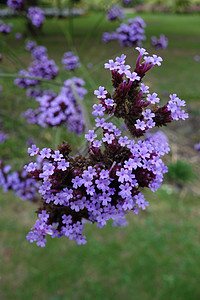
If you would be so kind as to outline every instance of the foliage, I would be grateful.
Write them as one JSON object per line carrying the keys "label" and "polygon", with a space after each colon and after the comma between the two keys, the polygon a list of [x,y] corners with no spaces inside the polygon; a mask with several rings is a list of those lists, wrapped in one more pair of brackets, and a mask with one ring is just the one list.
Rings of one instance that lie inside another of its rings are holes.
{"label": "foliage", "polygon": [[172,12],[176,12],[180,13],[185,12],[185,10],[189,7],[193,5],[200,5],[200,1],[198,0],[146,0],[146,3],[150,5],[162,5],[166,7]]}
{"label": "foliage", "polygon": [[168,171],[167,175],[166,175],[169,181],[176,184],[176,183],[179,184],[183,185],[185,183],[193,179],[194,179],[194,174],[192,170],[192,166],[184,161],[179,160],[174,163],[170,163],[168,166]]}

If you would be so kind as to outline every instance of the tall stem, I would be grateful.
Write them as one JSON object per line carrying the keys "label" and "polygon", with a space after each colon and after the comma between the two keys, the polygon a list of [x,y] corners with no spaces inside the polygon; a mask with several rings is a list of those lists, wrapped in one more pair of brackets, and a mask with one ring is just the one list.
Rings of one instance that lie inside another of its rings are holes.
{"label": "tall stem", "polygon": [[62,87],[64,86],[63,83],[49,79],[42,78],[38,77],[30,76],[26,76],[18,74],[1,73],[0,74],[0,79],[1,77],[4,78],[18,78],[31,79],[40,81],[40,82],[54,85]]}

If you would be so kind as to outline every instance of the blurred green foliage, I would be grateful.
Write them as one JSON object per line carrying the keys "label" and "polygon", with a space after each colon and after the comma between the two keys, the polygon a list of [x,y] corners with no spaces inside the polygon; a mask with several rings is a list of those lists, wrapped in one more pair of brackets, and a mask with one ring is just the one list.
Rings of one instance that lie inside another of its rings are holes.
{"label": "blurred green foliage", "polygon": [[142,2],[145,4],[154,5],[162,5],[166,7],[171,12],[176,12],[180,13],[185,12],[186,9],[191,6],[200,5],[200,0],[147,0]]}
{"label": "blurred green foliage", "polygon": [[176,162],[168,164],[168,169],[167,178],[171,183],[176,184],[182,185],[187,182],[193,179],[194,179],[195,176],[192,169],[192,166],[184,161],[178,160]]}

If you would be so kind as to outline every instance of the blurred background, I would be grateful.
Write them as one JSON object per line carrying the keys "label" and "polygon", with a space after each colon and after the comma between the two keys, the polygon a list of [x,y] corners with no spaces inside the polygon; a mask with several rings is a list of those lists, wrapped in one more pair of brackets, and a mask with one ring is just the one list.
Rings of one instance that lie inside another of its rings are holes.
{"label": "blurred background", "polygon": [[[145,0],[131,1],[127,4],[122,1],[88,0],[72,1],[56,0],[28,0],[28,6],[38,6],[44,10],[46,19],[41,29],[31,31],[23,15],[7,7],[6,1],[0,0],[0,19],[7,24],[13,23],[10,35],[0,35],[0,51],[2,58],[0,65],[1,73],[12,74],[28,67],[31,60],[30,53],[25,50],[25,44],[30,40],[34,40],[39,45],[47,47],[49,57],[53,59],[60,68],[59,77],[61,82],[73,75],[82,77],[85,81],[88,92],[84,99],[93,125],[92,106],[96,101],[93,91],[101,85],[111,90],[112,86],[110,72],[104,69],[104,63],[123,53],[127,55],[127,63],[134,67],[138,54],[134,47],[123,47],[115,40],[106,43],[102,43],[103,32],[112,32],[123,22],[128,19],[140,16],[146,23],[145,34],[146,38],[142,45],[151,54],[155,53],[164,59],[161,67],[156,67],[149,71],[144,81],[150,88],[152,92],[156,92],[164,103],[168,101],[170,94],[177,93],[179,97],[187,102],[187,109],[190,117],[185,121],[172,123],[162,130],[168,139],[171,150],[164,160],[169,170],[160,189],[156,192],[145,191],[146,198],[150,203],[149,208],[137,216],[133,214],[128,215],[129,226],[122,228],[112,227],[111,223],[101,230],[94,225],[86,224],[85,229],[88,243],[82,247],[66,238],[48,240],[46,248],[41,248],[26,241],[26,236],[36,219],[37,203],[24,202],[11,191],[5,192],[0,188],[0,258],[0,300],[24,299],[57,300],[91,299],[164,300],[200,300],[200,241],[199,237],[200,195],[200,127],[200,0]],[[59,131],[54,128],[42,128],[38,125],[28,124],[22,115],[25,110],[38,107],[36,101],[26,97],[25,91],[14,84],[13,79],[0,77],[0,132],[6,136],[0,143],[0,160],[6,164],[11,165],[13,170],[18,170],[29,161],[27,149],[31,142],[40,147],[55,147],[64,140],[70,142],[74,153],[83,142],[84,134],[77,136],[60,126]],[[61,63],[63,52],[74,50],[80,59],[81,67],[72,74],[64,69]],[[111,5],[116,3],[121,6],[126,17],[123,21],[117,19],[112,22],[106,17]],[[152,43],[152,36],[158,37],[162,34],[168,38],[168,45],[162,49],[156,48]],[[52,86],[56,93],[61,87]],[[16,33],[21,33],[21,39],[16,38]]]}

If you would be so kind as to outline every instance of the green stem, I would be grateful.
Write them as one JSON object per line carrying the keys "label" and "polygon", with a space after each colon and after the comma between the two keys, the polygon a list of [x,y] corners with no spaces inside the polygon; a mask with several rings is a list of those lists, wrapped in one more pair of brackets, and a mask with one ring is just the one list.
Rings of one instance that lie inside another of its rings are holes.
{"label": "green stem", "polygon": [[73,84],[70,85],[70,86],[77,102],[81,108],[83,113],[84,118],[86,126],[86,132],[88,132],[88,130],[92,127],[90,123],[90,120],[87,109],[84,103],[80,98]]}
{"label": "green stem", "polygon": [[54,143],[54,148],[58,147],[58,145],[62,142],[60,141],[61,133],[61,127],[54,127],[53,129],[55,130]]}
{"label": "green stem", "polygon": [[62,87],[64,86],[64,84],[60,82],[38,77],[30,76],[26,76],[18,74],[1,73],[0,72],[0,77],[5,78],[20,78],[31,79],[40,81],[40,82],[54,85]]}

